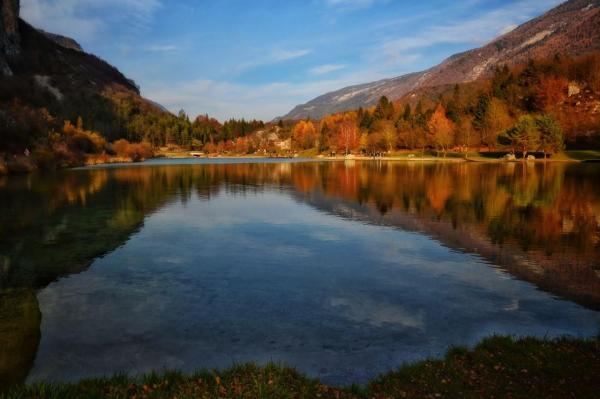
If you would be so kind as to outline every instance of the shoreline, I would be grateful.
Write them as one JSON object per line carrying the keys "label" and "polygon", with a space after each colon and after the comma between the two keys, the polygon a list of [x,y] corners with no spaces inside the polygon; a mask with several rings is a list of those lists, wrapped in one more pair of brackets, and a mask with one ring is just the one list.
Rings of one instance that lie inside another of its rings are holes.
{"label": "shoreline", "polygon": [[299,155],[298,157],[278,156],[273,157],[264,155],[237,155],[233,154],[223,155],[206,155],[199,157],[192,156],[187,153],[169,154],[170,155],[160,154],[152,159],[254,159],[271,159],[292,160],[296,159],[303,160],[308,159],[312,160],[335,161],[375,161],[398,162],[423,162],[456,163],[472,162],[481,163],[510,163],[514,164],[527,163],[581,163],[599,161],[595,159],[580,160],[571,158],[555,159],[545,159],[525,160],[521,159],[513,160],[509,160],[481,157],[470,157],[466,158],[452,157],[417,157],[411,158],[404,156],[385,156],[381,157],[359,156],[348,157],[342,156],[321,156],[309,155],[305,156]]}
{"label": "shoreline", "polygon": [[493,336],[484,339],[472,349],[460,347],[450,348],[444,356],[438,359],[428,359],[408,364],[374,378],[364,386],[331,386],[286,366],[271,364],[260,366],[253,364],[236,365],[224,370],[202,371],[190,374],[172,371],[133,376],[121,373],[114,376],[60,383],[44,382],[6,387],[0,398],[28,398],[105,397],[109,398],[144,397],[160,398],[187,397],[217,398],[224,397],[249,398],[263,397],[274,398],[338,398],[356,399],[379,398],[522,398],[539,397],[552,398],[575,397],[594,397],[600,389],[600,338],[582,339],[570,338],[542,339],[527,337],[517,339],[509,336]]}
{"label": "shoreline", "polygon": [[188,152],[170,152],[168,153],[158,153],[153,157],[136,161],[122,157],[114,157],[104,158],[90,157],[80,164],[46,169],[42,168],[35,164],[31,158],[23,156],[15,156],[13,160],[0,159],[0,177],[38,172],[53,171],[85,167],[118,164],[133,164],[154,159],[248,159],[252,160],[265,159],[329,161],[362,162],[395,162],[418,163],[464,163],[468,162],[477,163],[506,164],[571,163],[595,163],[600,162],[600,158],[575,159],[563,153],[559,154],[559,158],[540,158],[532,160],[523,159],[507,160],[500,158],[490,158],[482,156],[458,157],[454,156],[448,157],[440,157],[428,156],[424,157],[390,156],[375,157],[365,156],[329,156],[309,154],[292,157],[286,156],[273,156],[250,154],[238,155],[234,154],[193,156]]}

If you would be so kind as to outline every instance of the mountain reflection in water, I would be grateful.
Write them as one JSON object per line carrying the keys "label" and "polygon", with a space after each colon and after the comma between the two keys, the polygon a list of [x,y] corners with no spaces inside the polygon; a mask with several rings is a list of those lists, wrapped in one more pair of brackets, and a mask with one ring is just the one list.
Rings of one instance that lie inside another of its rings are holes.
{"label": "mountain reflection in water", "polygon": [[[144,371],[144,367],[227,367],[223,354],[240,361],[282,359],[309,373],[337,383],[361,382],[402,362],[443,351],[448,344],[465,344],[490,332],[593,334],[599,325],[600,291],[600,174],[599,165],[535,164],[440,164],[365,162],[241,163],[148,165],[77,170],[0,180],[0,388],[27,379],[53,378],[70,379],[121,370]],[[484,316],[460,306],[478,299],[482,310],[501,302],[506,316]],[[106,342],[87,328],[99,328],[89,320],[108,326],[123,327],[124,332]],[[127,306],[158,312],[159,318],[141,321],[124,312]],[[434,319],[432,310],[445,294],[450,320]],[[155,332],[170,322],[190,331],[167,338]],[[132,363],[114,358],[108,346],[131,351]],[[455,323],[470,323],[469,338],[448,331]],[[87,351],[107,351],[93,365],[82,360]],[[538,289],[585,306],[589,311],[521,284],[519,280],[534,284]],[[180,357],[193,346],[204,359]],[[181,306],[186,308],[180,316],[163,313]],[[79,326],[80,330],[66,331],[61,324]],[[495,291],[495,285],[512,284],[503,291]],[[499,284],[509,274],[518,280]],[[275,303],[286,304],[289,315]],[[174,279],[161,279],[161,272]],[[336,362],[318,361],[329,357]]]}

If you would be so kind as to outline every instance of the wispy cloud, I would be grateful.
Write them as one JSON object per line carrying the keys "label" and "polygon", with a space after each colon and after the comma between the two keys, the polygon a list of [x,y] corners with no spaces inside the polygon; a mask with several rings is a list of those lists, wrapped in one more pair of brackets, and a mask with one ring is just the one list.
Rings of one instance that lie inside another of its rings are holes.
{"label": "wispy cloud", "polygon": [[154,14],[161,6],[161,2],[157,0],[21,0],[21,16],[27,21],[35,26],[54,33],[58,33],[72,37],[79,40],[93,40],[99,38],[101,34],[109,29],[109,25],[118,21],[126,21],[129,32],[137,32],[147,29],[153,18]]}
{"label": "wispy cloud", "polygon": [[309,49],[301,49],[299,50],[278,50],[274,51],[270,59],[274,62],[280,62],[289,60],[302,57],[309,54],[313,51]]}
{"label": "wispy cloud", "polygon": [[175,45],[169,44],[165,44],[167,45],[152,45],[145,47],[145,51],[152,52],[171,52],[179,50],[179,47]]}
{"label": "wispy cloud", "polygon": [[325,4],[331,7],[337,7],[342,9],[351,10],[366,8],[370,7],[377,2],[382,0],[325,0]]}
{"label": "wispy cloud", "polygon": [[256,54],[252,60],[238,64],[235,68],[235,72],[239,73],[251,69],[275,64],[297,59],[308,55],[312,53],[312,49],[305,48],[303,49],[277,49],[273,50],[267,54]]}
{"label": "wispy cloud", "polygon": [[347,86],[381,79],[387,76],[381,69],[368,67],[354,70],[332,79],[323,77],[312,80],[296,82],[284,81],[261,84],[249,84],[215,80],[199,79],[189,82],[181,82],[173,84],[156,83],[142,88],[143,95],[161,104],[174,113],[183,108],[189,111],[191,115],[207,113],[221,120],[232,118],[260,118],[264,120],[270,120],[277,116],[283,115],[290,111],[293,107],[319,95]]}
{"label": "wispy cloud", "polygon": [[325,64],[309,69],[309,73],[313,75],[323,75],[344,69],[348,66],[344,64]]}
{"label": "wispy cloud", "polygon": [[[409,37],[389,41],[383,44],[382,49],[389,54],[397,54],[408,50],[423,49],[439,44],[462,44],[481,45],[487,42],[506,31],[507,27],[516,27],[520,23],[530,18],[539,7],[538,1],[525,0],[509,7],[505,7],[491,11],[468,20],[457,21],[450,24],[432,27]],[[549,7],[563,0],[549,0]]]}

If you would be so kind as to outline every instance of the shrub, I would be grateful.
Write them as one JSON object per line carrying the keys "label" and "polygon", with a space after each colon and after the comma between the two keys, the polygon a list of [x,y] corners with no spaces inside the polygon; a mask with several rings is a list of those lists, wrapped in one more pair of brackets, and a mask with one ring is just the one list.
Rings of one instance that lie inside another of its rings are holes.
{"label": "shrub", "polygon": [[114,142],[112,146],[113,150],[118,156],[128,158],[135,162],[150,158],[154,155],[151,145],[147,142],[135,143],[131,143],[125,139],[121,139]]}

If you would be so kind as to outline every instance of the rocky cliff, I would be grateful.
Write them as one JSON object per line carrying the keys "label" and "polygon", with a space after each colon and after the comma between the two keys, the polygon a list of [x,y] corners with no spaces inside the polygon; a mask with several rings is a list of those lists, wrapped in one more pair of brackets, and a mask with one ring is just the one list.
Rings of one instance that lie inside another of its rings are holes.
{"label": "rocky cliff", "polygon": [[75,40],[71,38],[60,35],[47,32],[43,30],[39,29],[40,32],[48,38],[57,44],[65,48],[82,52],[84,51],[80,44]]}
{"label": "rocky cliff", "polygon": [[19,19],[19,9],[20,7],[19,0],[0,0],[0,74],[5,75],[12,75],[12,71],[9,65],[10,61],[19,54],[20,50]]}

